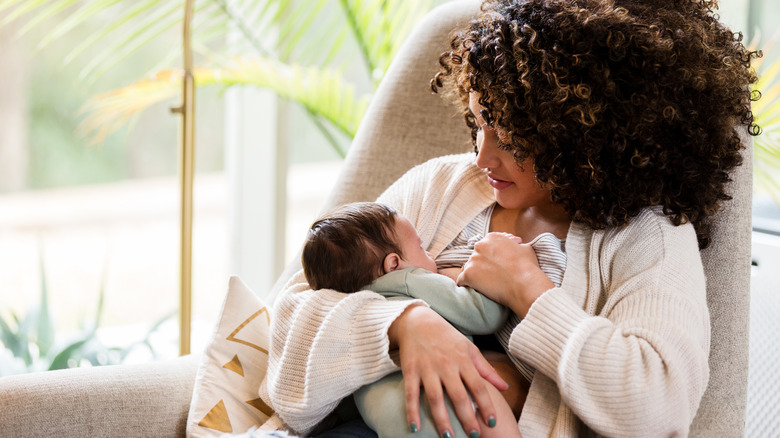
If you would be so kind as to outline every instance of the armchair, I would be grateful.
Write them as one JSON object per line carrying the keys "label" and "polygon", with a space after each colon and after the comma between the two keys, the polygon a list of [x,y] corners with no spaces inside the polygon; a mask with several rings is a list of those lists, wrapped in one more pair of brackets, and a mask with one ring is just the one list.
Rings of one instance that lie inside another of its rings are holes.
{"label": "armchair", "polygon": [[[3,436],[183,436],[198,362],[198,356],[189,356],[170,361],[146,364],[77,369],[0,378],[0,422]],[[458,113],[430,91],[429,80],[437,69],[437,56],[447,48],[449,32],[475,15],[479,6],[478,0],[459,0],[440,6],[418,25],[397,56],[376,94],[348,154],[336,187],[327,202],[328,206],[359,200],[373,200],[391,183],[411,167],[432,157],[471,150],[470,135]],[[746,406],[750,261],[751,164],[752,154],[750,137],[746,136],[745,164],[734,173],[731,188],[733,199],[713,219],[713,245],[702,253],[708,282],[708,300],[712,320],[711,376],[709,385],[691,429],[691,436],[743,436]],[[273,298],[291,274],[301,267],[295,261],[285,271],[270,293]]]}

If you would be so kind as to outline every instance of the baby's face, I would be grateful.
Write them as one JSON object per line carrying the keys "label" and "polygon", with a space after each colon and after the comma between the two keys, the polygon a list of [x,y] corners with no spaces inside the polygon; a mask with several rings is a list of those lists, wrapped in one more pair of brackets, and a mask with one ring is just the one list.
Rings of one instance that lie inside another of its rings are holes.
{"label": "baby's face", "polygon": [[411,268],[422,268],[435,273],[437,270],[436,264],[431,255],[421,245],[421,239],[410,221],[405,217],[398,215],[395,222],[395,233],[398,240],[397,242],[403,254],[401,263],[399,267],[402,269]]}

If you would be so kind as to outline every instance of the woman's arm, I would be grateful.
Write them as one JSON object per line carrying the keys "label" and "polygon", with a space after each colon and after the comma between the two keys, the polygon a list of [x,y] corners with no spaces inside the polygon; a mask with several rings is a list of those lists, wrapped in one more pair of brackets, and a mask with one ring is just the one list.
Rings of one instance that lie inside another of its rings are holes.
{"label": "woman's arm", "polygon": [[271,321],[271,344],[266,384],[273,407],[287,425],[299,433],[307,433],[335,408],[341,400],[361,386],[372,382],[398,369],[389,354],[390,348],[387,333],[392,322],[409,306],[422,304],[422,301],[389,301],[371,291],[346,294],[328,290],[311,291],[301,271],[290,281],[277,301]]}
{"label": "woman's arm", "polygon": [[[486,291],[479,283],[476,268],[471,273],[471,283],[492,298],[513,299],[518,290],[522,296],[513,308],[526,309],[525,319],[514,330],[509,343],[510,352],[555,382],[566,405],[589,427],[600,434],[622,436],[653,436],[686,435],[707,384],[708,375],[709,326],[704,277],[694,231],[690,225],[673,227],[665,217],[645,214],[626,229],[604,232],[601,243],[590,242],[583,291],[566,290],[571,284],[539,292],[533,284],[523,296],[523,285],[514,285],[512,294],[503,295],[495,290]],[[573,296],[577,292],[586,293],[595,304],[590,314]]]}
{"label": "woman's arm", "polygon": [[496,426],[497,411],[488,392],[488,384],[502,391],[509,388],[482,355],[477,347],[433,310],[422,306],[409,307],[391,326],[388,335],[391,347],[398,347],[406,392],[406,404],[408,425],[420,425],[419,403],[420,387],[424,388],[439,435],[443,436],[444,432],[453,430],[444,402],[444,390],[450,398],[464,430],[470,432],[481,432],[474,408],[475,403],[483,423],[492,427]]}
{"label": "woman's arm", "polygon": [[[273,406],[287,424],[298,432],[308,432],[337,405],[339,400],[360,386],[374,381],[397,368],[391,357],[388,331],[392,323],[397,329],[405,325],[396,318],[415,301],[388,301],[371,291],[346,295],[330,291],[311,291],[300,273],[290,281],[277,301],[271,325],[272,334],[267,385]],[[382,195],[380,200],[394,207],[412,221],[429,250],[444,247],[468,221],[468,216],[476,215],[490,201],[491,189],[484,182],[480,171],[473,164],[473,159],[465,154],[432,160],[408,172]],[[456,360],[449,361],[454,367],[477,369],[473,362],[481,357],[465,362],[461,353]],[[415,358],[426,355],[424,350],[407,347],[407,363],[417,362]],[[501,389],[502,382],[492,370],[482,372]],[[481,398],[476,401],[482,412],[491,412]],[[437,424],[447,419],[436,407]],[[437,315],[444,327],[454,330],[460,338],[466,339]],[[438,332],[432,332],[429,341],[435,345],[438,340]],[[474,412],[469,401],[467,417],[474,418]],[[443,400],[432,403],[443,408]],[[460,414],[465,411],[465,404],[461,404]],[[436,347],[440,348],[445,344],[441,342]]]}

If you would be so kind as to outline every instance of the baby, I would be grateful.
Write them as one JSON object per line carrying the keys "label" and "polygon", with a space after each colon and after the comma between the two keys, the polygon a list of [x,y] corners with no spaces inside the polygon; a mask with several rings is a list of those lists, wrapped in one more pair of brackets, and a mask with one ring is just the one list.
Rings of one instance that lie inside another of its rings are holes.
{"label": "baby", "polygon": [[[437,272],[436,262],[422,246],[420,238],[410,221],[388,206],[376,203],[364,202],[343,205],[313,223],[303,247],[302,262],[305,275],[313,290],[330,289],[348,293],[364,290],[371,290],[389,299],[422,299],[433,309],[466,335],[492,334],[502,327],[509,313],[507,309],[470,288],[457,286],[454,280]],[[406,436],[405,392],[401,372],[396,372],[356,391],[353,398],[364,421],[382,437]],[[425,409],[421,414],[421,424],[415,437],[438,436],[432,417]],[[459,426],[454,429],[455,436],[467,437],[466,433]],[[452,405],[448,405],[450,418],[456,418]],[[482,436],[488,437],[493,430],[483,430]],[[427,406],[423,397],[420,404]]]}

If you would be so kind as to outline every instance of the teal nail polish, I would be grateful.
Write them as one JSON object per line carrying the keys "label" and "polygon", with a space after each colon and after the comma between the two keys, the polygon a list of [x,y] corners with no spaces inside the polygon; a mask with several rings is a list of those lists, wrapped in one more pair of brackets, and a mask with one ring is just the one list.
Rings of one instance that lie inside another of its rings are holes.
{"label": "teal nail polish", "polygon": [[452,434],[448,431],[445,431],[442,435],[443,438],[452,438]]}
{"label": "teal nail polish", "polygon": [[492,428],[496,426],[496,421],[495,417],[490,416],[488,422],[488,426]]}
{"label": "teal nail polish", "polygon": [[410,426],[411,431],[412,433],[416,433],[418,431],[418,427],[415,422],[412,422]]}
{"label": "teal nail polish", "polygon": [[479,432],[475,431],[470,432],[469,435],[470,438],[479,438],[480,436]]}

